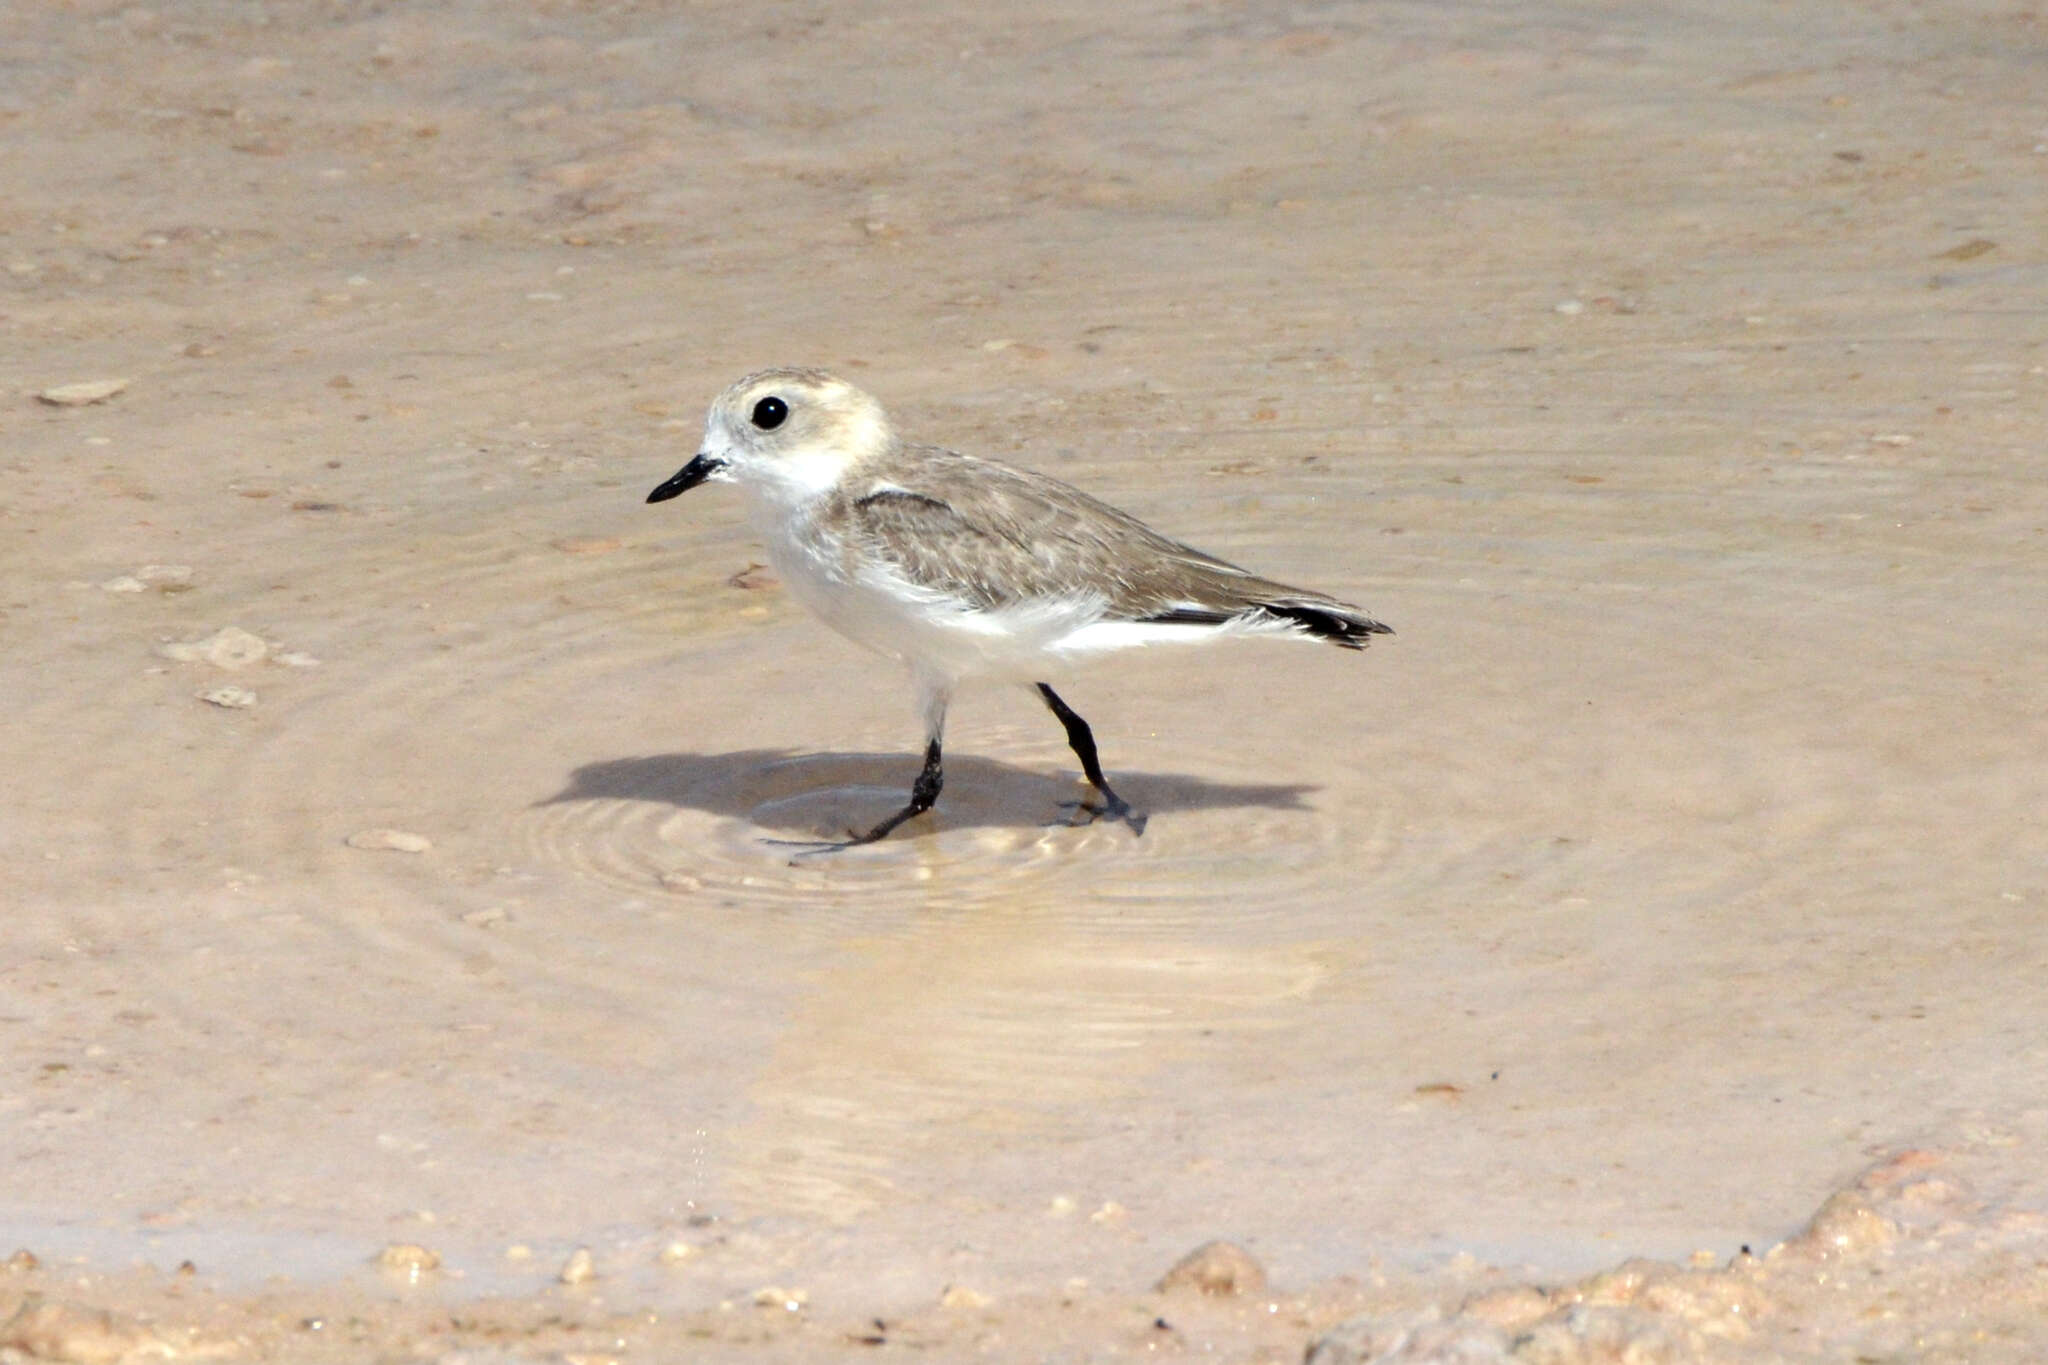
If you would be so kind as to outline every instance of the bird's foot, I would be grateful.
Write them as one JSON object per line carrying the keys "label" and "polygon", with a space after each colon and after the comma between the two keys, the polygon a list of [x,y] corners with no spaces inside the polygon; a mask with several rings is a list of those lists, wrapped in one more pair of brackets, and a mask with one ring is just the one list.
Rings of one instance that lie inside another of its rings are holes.
{"label": "bird's foot", "polygon": [[795,850],[792,859],[836,852],[873,842],[872,838],[865,837],[850,829],[845,840],[810,840],[763,837],[760,842],[770,846]]}
{"label": "bird's foot", "polygon": [[1130,828],[1134,836],[1142,836],[1150,814],[1135,811],[1124,800],[1112,793],[1104,792],[1101,800],[1078,800],[1059,803],[1060,809],[1070,812],[1068,818],[1048,823],[1070,827],[1082,827],[1102,821],[1121,822]]}
{"label": "bird's foot", "polygon": [[798,840],[774,838],[766,838],[761,841],[772,846],[795,848],[799,851],[792,857],[804,857],[835,852],[880,841],[907,820],[925,812],[930,806],[914,803],[865,832],[849,829],[845,840]]}

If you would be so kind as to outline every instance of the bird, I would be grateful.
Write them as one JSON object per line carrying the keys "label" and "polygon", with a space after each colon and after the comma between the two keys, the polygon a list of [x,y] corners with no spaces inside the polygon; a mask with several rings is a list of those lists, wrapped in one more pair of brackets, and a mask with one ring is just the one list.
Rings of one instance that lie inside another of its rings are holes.
{"label": "bird", "polygon": [[791,594],[837,632],[908,667],[926,737],[923,763],[904,805],[865,830],[848,829],[845,840],[802,842],[814,852],[873,844],[934,807],[941,791],[943,726],[955,691],[968,684],[1009,682],[1026,684],[1058,720],[1092,790],[1092,798],[1062,803],[1069,824],[1120,822],[1141,836],[1148,819],[1116,793],[1103,773],[1093,731],[1048,682],[1125,648],[1251,635],[1322,642],[1357,651],[1392,628],[1333,596],[1272,581],[1156,532],[1131,515],[1045,473],[902,438],[875,397],[822,369],[780,366],[751,373],[728,386],[709,407],[703,440],[696,455],[646,496],[648,504],[667,501],[706,482],[737,484],[774,567]]}

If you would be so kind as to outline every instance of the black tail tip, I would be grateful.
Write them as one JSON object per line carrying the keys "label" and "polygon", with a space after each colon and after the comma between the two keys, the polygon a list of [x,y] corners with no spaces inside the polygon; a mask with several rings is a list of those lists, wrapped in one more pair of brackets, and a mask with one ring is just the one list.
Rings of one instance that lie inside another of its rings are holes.
{"label": "black tail tip", "polygon": [[1311,635],[1348,649],[1364,649],[1373,635],[1394,633],[1390,626],[1365,616],[1314,604],[1300,603],[1267,603],[1260,608],[1263,612],[1298,624]]}

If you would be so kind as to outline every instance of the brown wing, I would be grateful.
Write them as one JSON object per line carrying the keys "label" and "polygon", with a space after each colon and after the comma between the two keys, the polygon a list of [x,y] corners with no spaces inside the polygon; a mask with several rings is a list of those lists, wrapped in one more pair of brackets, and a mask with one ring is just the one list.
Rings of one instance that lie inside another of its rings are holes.
{"label": "brown wing", "polygon": [[1104,593],[1110,619],[1218,623],[1255,611],[1294,620],[1312,633],[1344,643],[1387,628],[1333,599],[1258,577],[1215,557],[1156,533],[1133,517],[1049,476],[928,446],[898,450],[901,472],[894,480],[849,489],[839,511],[853,527],[864,551],[885,558],[912,582],[990,610],[1026,600],[1092,590]]}

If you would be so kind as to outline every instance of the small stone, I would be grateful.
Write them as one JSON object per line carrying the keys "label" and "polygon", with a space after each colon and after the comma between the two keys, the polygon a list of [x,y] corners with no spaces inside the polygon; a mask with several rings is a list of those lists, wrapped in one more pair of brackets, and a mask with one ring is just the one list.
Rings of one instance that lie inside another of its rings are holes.
{"label": "small stone", "polygon": [[1529,1286],[1515,1286],[1488,1291],[1467,1300],[1460,1310],[1461,1315],[1479,1320],[1505,1331],[1520,1332],[1549,1314],[1553,1307],[1550,1298],[1539,1290]]}
{"label": "small stone", "polygon": [[0,1326],[0,1351],[19,1352],[34,1359],[81,1365],[111,1365],[148,1355],[164,1358],[173,1354],[168,1344],[136,1322],[108,1311],[57,1301],[46,1301],[39,1295],[28,1295],[14,1315]]}
{"label": "small stone", "polygon": [[241,686],[227,685],[204,690],[196,694],[197,699],[220,708],[229,709],[247,709],[256,705],[258,698],[253,690]]}
{"label": "small stone", "polygon": [[1647,1287],[1668,1277],[1672,1272],[1669,1265],[1645,1258],[1631,1258],[1608,1270],[1598,1272],[1559,1292],[1561,1297],[1574,1305],[1587,1304],[1616,1306],[1634,1304]]}
{"label": "small stone", "polygon": [[1936,254],[1935,259],[1959,261],[1970,261],[1997,249],[1996,241],[1984,238],[1973,238],[1959,245]]}
{"label": "small stone", "polygon": [[397,829],[380,827],[359,831],[347,837],[346,842],[348,846],[359,850],[392,851],[418,854],[432,849],[431,841],[422,835]]}
{"label": "small stone", "polygon": [[1553,311],[1561,315],[1574,316],[1584,313],[1586,305],[1583,301],[1575,298],[1561,301],[1554,305]]}
{"label": "small stone", "polygon": [[275,662],[289,667],[300,668],[316,667],[321,663],[318,658],[302,651],[291,651],[273,656]]}
{"label": "small stone", "polygon": [[409,1283],[416,1283],[439,1270],[442,1263],[439,1255],[426,1247],[413,1243],[394,1243],[386,1246],[375,1258],[375,1264],[382,1270]]}
{"label": "small stone", "polygon": [[523,1243],[517,1243],[507,1247],[503,1254],[506,1260],[517,1262],[531,1261],[535,1254],[532,1247]]}
{"label": "small stone", "polygon": [[671,891],[685,893],[697,892],[703,889],[702,879],[679,869],[670,869],[660,874],[659,881],[663,888]]}
{"label": "small stone", "polygon": [[140,593],[147,590],[147,584],[139,578],[131,575],[123,575],[98,583],[99,589],[112,593]]}
{"label": "small stone", "polygon": [[1198,1247],[1169,1269],[1155,1287],[1161,1292],[1189,1289],[1211,1296],[1230,1296],[1262,1293],[1268,1284],[1264,1268],[1247,1251],[1233,1243],[1217,1239]]}
{"label": "small stone", "polygon": [[1046,1212],[1048,1217],[1059,1218],[1071,1217],[1077,1211],[1077,1202],[1069,1195],[1058,1195],[1049,1201]]}
{"label": "small stone", "polygon": [[268,653],[268,644],[253,633],[230,625],[222,629],[204,643],[203,657],[206,662],[227,670],[237,670],[264,659]]}
{"label": "small stone", "polygon": [[167,643],[158,647],[158,656],[182,662],[206,662],[226,670],[234,671],[263,660],[270,653],[267,642],[250,632],[236,626],[228,626],[203,639]]}
{"label": "small stone", "polygon": [[36,395],[39,400],[49,405],[69,407],[83,406],[103,402],[126,390],[131,381],[125,377],[76,382],[55,386],[42,390]]}
{"label": "small stone", "polygon": [[593,1257],[588,1247],[579,1246],[569,1256],[558,1273],[558,1280],[565,1285],[580,1285],[589,1283],[597,1277]]}
{"label": "small stone", "polygon": [[681,1239],[674,1239],[665,1244],[657,1255],[657,1261],[666,1266],[676,1266],[693,1259],[700,1254],[699,1249],[693,1244]]}
{"label": "small stone", "polygon": [[191,565],[173,564],[145,564],[137,570],[135,576],[145,582],[167,584],[189,582],[193,576],[194,571]]}
{"label": "small stone", "polygon": [[757,1307],[778,1308],[791,1312],[801,1311],[808,1304],[808,1292],[803,1289],[769,1285],[756,1290],[752,1296],[752,1301]]}
{"label": "small stone", "polygon": [[0,1267],[11,1273],[28,1273],[39,1269],[41,1264],[39,1258],[28,1249],[22,1248],[13,1253]]}
{"label": "small stone", "polygon": [[1589,1365],[1593,1361],[1663,1362],[1672,1357],[1629,1351],[1588,1351],[1573,1341],[1532,1343],[1533,1349],[1510,1356],[1511,1337],[1488,1324],[1461,1318],[1441,1320],[1431,1311],[1393,1315],[1368,1315],[1344,1321],[1308,1345],[1303,1365],[1395,1365],[1508,1365],[1511,1360],[1540,1361],[1557,1365]]}
{"label": "small stone", "polygon": [[1782,1245],[1781,1251],[1816,1259],[1864,1256],[1891,1244],[1899,1238],[1901,1230],[1897,1224],[1877,1211],[1863,1191],[1848,1189],[1836,1192],[1825,1201],[1802,1232]]}
{"label": "small stone", "polygon": [[1127,1217],[1127,1209],[1116,1201],[1111,1200],[1105,1202],[1090,1214],[1090,1220],[1099,1225],[1108,1225],[1120,1223]]}
{"label": "small stone", "polygon": [[950,1310],[969,1310],[983,1308],[990,1304],[991,1300],[988,1296],[966,1286],[954,1285],[946,1288],[941,1295],[939,1302],[941,1307]]}

